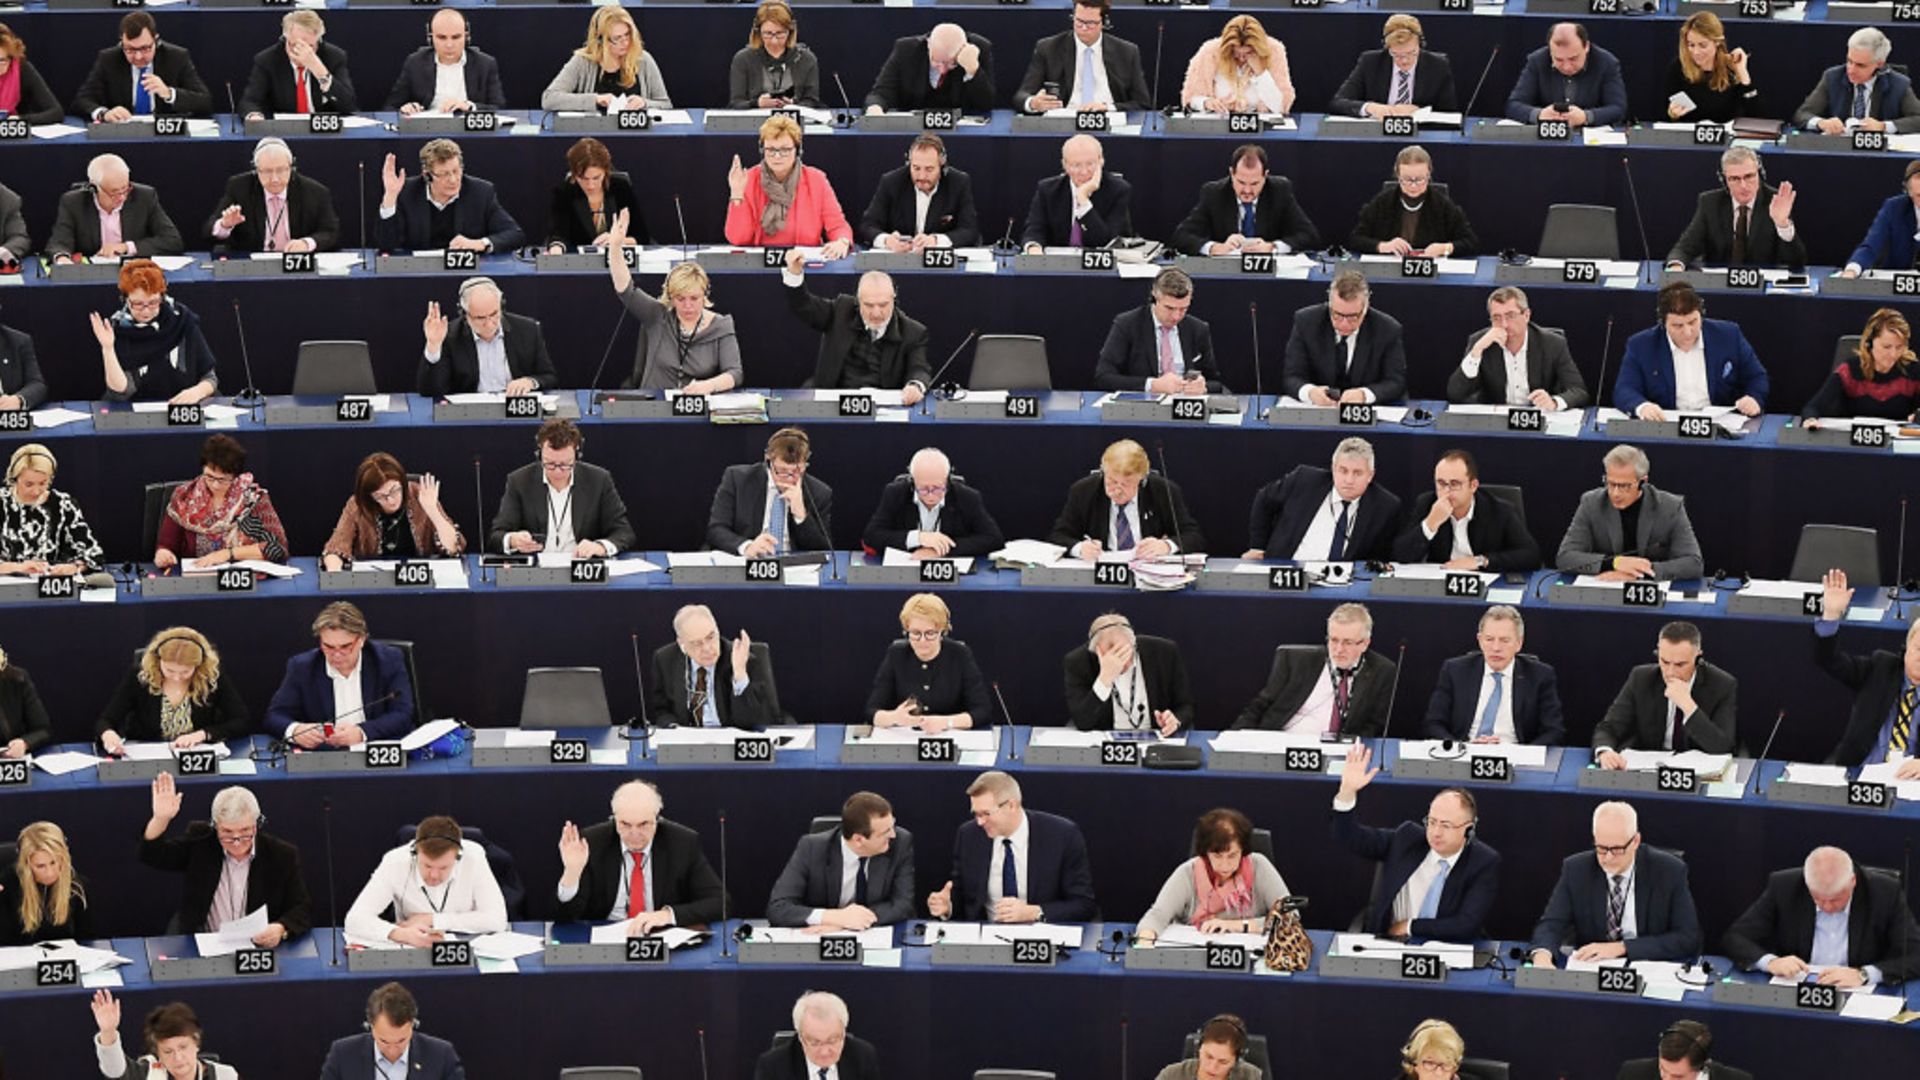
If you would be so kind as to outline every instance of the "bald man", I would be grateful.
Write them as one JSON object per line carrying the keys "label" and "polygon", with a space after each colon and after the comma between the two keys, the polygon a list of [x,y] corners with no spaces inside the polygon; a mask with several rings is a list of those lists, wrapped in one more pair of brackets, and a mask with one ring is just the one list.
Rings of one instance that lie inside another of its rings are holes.
{"label": "bald man", "polygon": [[1036,253],[1047,247],[1102,247],[1115,238],[1133,236],[1131,214],[1131,185],[1119,174],[1105,171],[1102,145],[1091,135],[1080,134],[1066,140],[1062,148],[1062,173],[1040,180],[1032,199],[1021,236],[1026,252]]}
{"label": "bald man", "polygon": [[805,255],[797,248],[790,251],[782,278],[790,311],[805,324],[822,335],[812,386],[823,389],[899,389],[909,407],[922,399],[933,376],[926,356],[928,328],[897,310],[893,280],[883,272],[869,271],[860,278],[856,298],[841,294],[829,300],[812,293],[804,284]]}
{"label": "bald man", "polygon": [[967,32],[955,23],[941,23],[926,34],[898,38],[865,101],[868,115],[944,107],[974,113],[988,113],[996,106],[990,41],[983,36]]}
{"label": "bald man", "polygon": [[327,186],[295,170],[293,153],[284,139],[270,137],[257,142],[252,158],[253,170],[229,177],[224,192],[204,230],[215,252],[293,252],[332,251],[338,247],[340,224]]}
{"label": "bald man", "polygon": [[781,720],[781,715],[766,645],[756,646],[744,629],[732,636],[723,635],[710,608],[696,604],[681,607],[673,619],[675,642],[659,647],[653,655],[653,681],[649,693],[649,711],[656,725],[758,730]]}
{"label": "bald man", "polygon": [[489,54],[470,45],[470,31],[465,13],[442,7],[428,23],[429,45],[421,47],[407,57],[386,101],[386,108],[408,116],[422,111],[465,112],[477,107],[497,110],[506,104],[497,61]]}
{"label": "bald man", "polygon": [[1897,879],[1890,873],[1871,870],[1859,877],[1850,854],[1838,847],[1824,846],[1812,850],[1801,868],[1774,871],[1760,897],[1730,926],[1721,944],[1725,954],[1740,966],[1779,977],[1804,978],[1844,988],[1903,981],[1920,972],[1920,931]]}
{"label": "bald man", "polygon": [[559,921],[625,921],[629,936],[640,936],[668,926],[689,926],[719,921],[726,912],[722,885],[701,849],[696,831],[661,817],[665,805],[657,788],[649,782],[636,780],[620,785],[611,799],[612,818],[582,829],[566,821],[559,843],[563,871],[556,890]]}
{"label": "bald man", "polygon": [[892,481],[884,488],[877,507],[864,532],[861,542],[869,554],[877,555],[890,548],[907,551],[916,559],[982,557],[1002,548],[1005,534],[986,508],[980,491],[954,478],[947,454],[935,448],[923,448],[912,456],[907,474]]}

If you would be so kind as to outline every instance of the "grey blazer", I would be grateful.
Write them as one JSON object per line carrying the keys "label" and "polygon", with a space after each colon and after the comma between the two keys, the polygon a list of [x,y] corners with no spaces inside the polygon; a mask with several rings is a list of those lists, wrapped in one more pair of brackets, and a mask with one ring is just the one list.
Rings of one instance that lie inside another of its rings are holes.
{"label": "grey blazer", "polygon": [[13,261],[24,261],[30,250],[30,240],[22,209],[22,198],[5,185],[0,183],[0,247],[10,253]]}
{"label": "grey blazer", "polygon": [[[598,109],[596,87],[603,71],[598,63],[576,52],[550,82],[542,94],[541,109],[548,111],[576,111],[593,112]],[[672,104],[660,70],[651,52],[643,52],[635,85],[630,92],[644,98],[650,108],[671,108]]]}
{"label": "grey blazer", "polygon": [[[1138,921],[1136,932],[1159,934],[1174,922],[1185,922],[1190,918],[1196,899],[1194,884],[1193,858],[1180,862],[1161,888],[1152,906]],[[1257,917],[1263,918],[1274,902],[1290,895],[1284,880],[1265,855],[1249,851],[1246,855],[1254,863],[1254,899]]]}
{"label": "grey blazer", "polygon": [[1593,575],[1606,569],[1606,561],[1613,555],[1636,554],[1651,560],[1655,577],[1668,580],[1698,578],[1704,575],[1704,561],[1682,497],[1662,491],[1644,482],[1636,541],[1630,544],[1623,540],[1620,512],[1613,508],[1603,487],[1584,493],[1556,555],[1556,570]]}
{"label": "grey blazer", "polygon": [[683,360],[678,339],[678,321],[670,308],[632,284],[620,299],[640,323],[633,368],[621,388],[678,389],[691,381],[731,373],[736,388],[742,385],[744,376],[735,324],[731,316],[716,314],[713,321],[694,335]]}

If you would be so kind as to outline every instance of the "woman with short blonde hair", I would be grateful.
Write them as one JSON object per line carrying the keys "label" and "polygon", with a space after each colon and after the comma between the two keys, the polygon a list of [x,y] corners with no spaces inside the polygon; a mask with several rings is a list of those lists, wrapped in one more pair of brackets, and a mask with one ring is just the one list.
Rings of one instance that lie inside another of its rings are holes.
{"label": "woman with short blonde hair", "polygon": [[991,706],[986,683],[968,645],[948,636],[954,624],[946,602],[932,592],[911,595],[901,608],[899,619],[904,639],[892,642],[878,670],[864,710],[867,721],[877,727],[914,727],[927,734],[986,726],[991,723]]}

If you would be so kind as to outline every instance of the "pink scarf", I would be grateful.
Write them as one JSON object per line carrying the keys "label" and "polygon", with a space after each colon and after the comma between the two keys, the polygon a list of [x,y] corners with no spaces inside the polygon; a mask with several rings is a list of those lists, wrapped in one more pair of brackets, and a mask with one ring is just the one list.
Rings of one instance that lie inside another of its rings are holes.
{"label": "pink scarf", "polygon": [[1254,915],[1253,876],[1253,864],[1250,856],[1243,857],[1235,874],[1222,886],[1215,886],[1208,859],[1203,855],[1193,861],[1195,900],[1190,922],[1196,928],[1202,926],[1208,919],[1217,917],[1248,918]]}
{"label": "pink scarf", "polygon": [[17,112],[21,98],[21,88],[22,82],[21,71],[23,60],[15,57],[9,65],[7,71],[0,75],[0,110],[10,115]]}

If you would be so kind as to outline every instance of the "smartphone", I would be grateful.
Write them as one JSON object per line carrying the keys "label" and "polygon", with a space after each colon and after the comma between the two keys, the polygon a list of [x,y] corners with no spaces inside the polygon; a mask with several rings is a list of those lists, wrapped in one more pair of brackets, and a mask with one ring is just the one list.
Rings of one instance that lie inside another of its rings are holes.
{"label": "smartphone", "polygon": [[1060,99],[1060,83],[1056,81],[1048,81],[1043,83],[1042,88],[1042,93],[1056,99]]}

